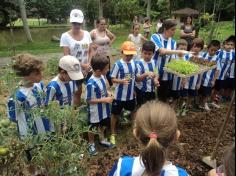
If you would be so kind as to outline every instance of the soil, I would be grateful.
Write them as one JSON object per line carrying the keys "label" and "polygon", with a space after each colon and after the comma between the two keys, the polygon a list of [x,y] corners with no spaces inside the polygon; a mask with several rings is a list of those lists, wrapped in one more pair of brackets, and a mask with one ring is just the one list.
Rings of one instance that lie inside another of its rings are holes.
{"label": "soil", "polygon": [[[223,108],[219,110],[213,110],[210,112],[201,112],[196,113],[190,112],[189,115],[183,118],[179,118],[178,122],[181,132],[181,136],[179,142],[169,148],[168,152],[170,160],[177,165],[186,169],[189,174],[193,176],[204,176],[211,168],[206,165],[201,161],[202,157],[210,155],[216,143],[216,139],[218,135],[220,128],[223,123],[226,114],[228,109],[228,104],[224,104]],[[127,155],[132,156],[138,156],[140,148],[137,142],[134,138],[132,134],[132,129],[131,124],[127,126],[121,126],[119,130],[118,137],[117,142],[118,140],[117,148],[109,150],[105,150],[99,147],[100,152],[98,156],[88,159],[88,176],[104,176],[108,174],[117,159],[121,156]],[[221,160],[223,155],[223,151],[234,142],[235,131],[235,110],[234,108],[232,114],[227,125],[227,127],[222,140],[218,149],[217,158],[218,165],[221,164]]]}

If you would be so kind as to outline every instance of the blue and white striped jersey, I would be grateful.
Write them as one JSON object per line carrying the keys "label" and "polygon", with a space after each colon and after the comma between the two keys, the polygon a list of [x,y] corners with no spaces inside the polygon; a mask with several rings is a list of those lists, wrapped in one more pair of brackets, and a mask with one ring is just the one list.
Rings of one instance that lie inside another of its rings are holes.
{"label": "blue and white striped jersey", "polygon": [[207,52],[202,55],[202,56],[204,60],[213,61],[217,62],[217,68],[204,73],[203,72],[202,82],[202,86],[207,87],[212,87],[212,84],[211,84],[215,76],[217,70],[220,70],[220,68],[218,60],[219,59],[217,55],[214,56],[210,56]]}
{"label": "blue and white striped jersey", "polygon": [[[88,81],[86,87],[86,100],[99,99],[104,98],[108,96],[108,94],[106,86],[106,81],[104,77],[104,76],[99,77],[99,78],[92,75],[90,79]],[[90,123],[98,123],[107,118],[110,117],[110,108],[109,103],[105,103],[89,104],[88,102],[88,118]]]}
{"label": "blue and white striped jersey", "polygon": [[235,58],[233,58],[231,65],[229,69],[228,77],[231,78],[235,78]]}
{"label": "blue and white striped jersey", "polygon": [[165,39],[162,34],[153,34],[151,37],[151,41],[153,41],[155,43],[156,47],[156,51],[154,55],[154,60],[158,61],[157,62],[158,67],[159,71],[160,80],[172,80],[173,76],[173,75],[168,73],[164,71],[164,67],[171,59],[175,57],[174,55],[160,55],[158,50],[162,48],[164,48],[170,50],[176,50],[176,42],[172,39],[173,38]]}
{"label": "blue and white striped jersey", "polygon": [[111,78],[123,79],[127,78],[129,79],[130,77],[130,83],[127,85],[121,84],[117,84],[116,88],[115,89],[115,100],[122,101],[129,101],[134,99],[134,92],[135,82],[135,78],[137,71],[135,62],[132,60],[128,63],[127,63],[122,59],[120,60],[119,60],[114,64],[112,69],[111,72]]}
{"label": "blue and white striped jersey", "polygon": [[[109,176],[142,176],[143,172],[144,174],[145,169],[144,165],[140,158],[141,157],[123,157],[118,160],[118,161],[113,167],[112,171],[109,174]],[[188,176],[187,172],[183,169],[174,165],[170,162],[167,162],[163,167],[162,171],[160,175],[161,176]]]}
{"label": "blue and white striped jersey", "polygon": [[44,105],[44,97],[43,99],[44,90],[43,83],[35,83],[33,87],[25,88],[27,87],[20,86],[16,92],[14,96],[9,98],[7,106],[8,106],[8,116],[10,120],[16,122],[18,127],[18,131],[21,139],[29,135],[32,135],[44,133],[48,131],[54,131],[54,129],[53,125],[46,117],[40,116],[35,116],[36,113],[32,113],[32,109],[38,108]]}
{"label": "blue and white striped jersey", "polygon": [[[201,79],[200,81],[201,77],[201,75],[199,74],[197,75],[195,75],[187,79],[185,86],[184,84],[184,89],[195,90],[196,90],[197,84],[200,83]],[[190,59],[190,55],[186,55],[185,59],[188,60]],[[200,55],[197,57],[202,58],[202,56]]]}
{"label": "blue and white striped jersey", "polygon": [[221,50],[218,55],[219,58],[218,63],[219,61],[220,71],[218,78],[216,79],[221,80],[225,80],[227,72],[228,72],[230,67],[232,63],[233,58],[235,58],[235,52],[231,51],[232,52],[226,52],[225,50]]}
{"label": "blue and white striped jersey", "polygon": [[[143,59],[140,59],[142,60],[136,62],[137,70],[137,74],[140,75],[141,75],[148,72],[156,72],[157,77],[159,73],[158,71],[158,67],[156,65],[154,60],[153,59],[149,62],[147,62]],[[136,82],[136,87],[140,90],[144,92],[154,92],[155,90],[154,80],[151,78],[145,78],[144,80],[140,82]]]}
{"label": "blue and white striped jersey", "polygon": [[47,106],[50,102],[51,101],[58,101],[59,105],[62,106],[67,105],[72,106],[73,104],[74,97],[74,93],[78,90],[76,83],[76,81],[62,82],[57,75],[55,78],[51,80],[47,86],[46,97],[45,105],[46,104]]}
{"label": "blue and white striped jersey", "polygon": [[[172,86],[172,90],[175,91],[181,90],[181,86],[182,78],[177,76],[178,75],[174,75],[173,78]],[[185,60],[189,60],[189,55],[186,55],[182,58]],[[176,54],[175,59],[180,59],[178,55],[177,56]]]}

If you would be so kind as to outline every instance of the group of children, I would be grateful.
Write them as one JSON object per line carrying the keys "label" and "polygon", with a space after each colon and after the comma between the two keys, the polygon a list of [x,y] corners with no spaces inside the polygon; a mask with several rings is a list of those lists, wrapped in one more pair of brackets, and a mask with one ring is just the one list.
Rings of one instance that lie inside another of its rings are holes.
{"label": "group of children", "polygon": [[[141,154],[139,158],[126,158],[119,161],[112,174],[114,175],[123,163],[131,163],[140,165],[137,170],[131,172],[140,173],[145,173],[149,175],[172,172],[176,172],[180,175],[188,175],[185,171],[173,165],[165,159],[165,150],[171,143],[177,140],[180,134],[178,130],[174,111],[167,104],[151,101],[156,99],[156,91],[162,82],[159,82],[160,71],[157,62],[153,57],[156,50],[156,45],[151,41],[147,41],[142,45],[141,54],[142,58],[134,60],[133,56],[137,54],[137,47],[132,41],[127,41],[122,44],[121,48],[122,58],[116,61],[111,70],[111,77],[112,81],[115,86],[115,93],[113,95],[104,76],[109,71],[109,61],[107,57],[99,54],[93,56],[90,63],[93,73],[86,83],[86,93],[85,97],[88,108],[88,123],[91,130],[96,128],[99,133],[100,144],[108,148],[113,148],[116,144],[116,132],[118,119],[124,109],[130,111],[135,120],[134,135],[146,148]],[[42,79],[42,62],[38,60],[33,56],[26,54],[22,54],[13,58],[14,60],[13,68],[18,76],[24,77],[14,96],[9,99],[8,106],[9,118],[17,123],[19,132],[22,139],[29,134],[35,134],[54,130],[53,122],[45,117],[33,119],[33,123],[30,123],[31,118],[28,110],[37,107],[46,106],[53,101],[57,101],[62,108],[65,106],[79,106],[78,93],[78,80],[84,79],[81,71],[80,62],[75,58],[71,56],[64,56],[59,60],[58,74],[55,78],[51,80],[45,88],[41,81]],[[169,96],[174,99],[173,105],[177,105],[182,97],[183,101],[179,105],[186,107],[199,104],[198,94],[202,95],[204,109],[209,110],[208,103],[212,95],[212,89],[214,95],[221,93],[223,99],[229,95],[227,89],[234,89],[234,67],[235,63],[234,44],[234,38],[230,36],[223,44],[222,49],[219,41],[214,40],[209,43],[207,52],[203,53],[204,45],[204,41],[198,38],[194,39],[190,53],[185,55],[181,54],[177,55],[173,55],[171,59],[181,59],[188,60],[192,57],[197,57],[211,61],[217,61],[217,68],[200,75],[196,75],[190,78],[184,80],[177,76],[171,75],[172,89],[167,91],[172,92]],[[89,144],[88,150],[91,155],[96,155],[97,152],[94,140],[94,133],[88,132],[88,139]],[[177,50],[186,50],[187,44],[185,40],[180,40],[177,44]],[[110,142],[105,138],[104,132],[110,125],[111,131]],[[46,97],[42,97],[42,92],[46,92]],[[136,107],[140,108],[135,114]],[[217,107],[217,105],[212,103],[211,105]],[[138,162],[141,158],[143,163]],[[129,169],[124,172],[130,172]]]}

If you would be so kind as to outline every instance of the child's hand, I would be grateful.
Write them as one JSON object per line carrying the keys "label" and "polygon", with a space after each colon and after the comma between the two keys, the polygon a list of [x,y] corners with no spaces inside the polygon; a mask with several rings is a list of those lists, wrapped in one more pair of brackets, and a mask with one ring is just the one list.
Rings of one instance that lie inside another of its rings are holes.
{"label": "child's hand", "polygon": [[201,86],[201,84],[197,84],[196,89],[199,90]]}
{"label": "child's hand", "polygon": [[147,77],[152,78],[152,79],[156,77],[156,74],[153,72],[147,72],[146,75],[147,73]]}
{"label": "child's hand", "polygon": [[128,85],[129,85],[130,81],[131,80],[126,78],[122,80],[121,84]]}
{"label": "child's hand", "polygon": [[212,80],[211,85],[213,88],[215,85],[215,80]]}
{"label": "child's hand", "polygon": [[110,103],[108,104],[112,103],[114,98],[110,96],[105,98],[104,97],[104,102],[106,103]]}

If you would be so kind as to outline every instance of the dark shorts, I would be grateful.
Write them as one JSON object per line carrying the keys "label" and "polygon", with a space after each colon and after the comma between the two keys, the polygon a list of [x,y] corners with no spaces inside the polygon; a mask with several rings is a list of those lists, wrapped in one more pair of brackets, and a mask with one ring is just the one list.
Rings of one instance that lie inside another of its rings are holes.
{"label": "dark shorts", "polygon": [[208,87],[202,86],[201,87],[199,91],[200,95],[203,95],[201,96],[205,97],[211,96],[212,91],[212,87]]}
{"label": "dark shorts", "polygon": [[90,123],[89,121],[88,125],[89,123],[89,129],[91,130],[95,128],[104,127],[110,128],[110,117],[104,119],[98,123]]}
{"label": "dark shorts", "polygon": [[171,93],[172,81],[164,81],[160,80],[160,88],[159,86],[157,91],[158,97],[158,98],[161,102],[162,101],[166,102],[168,98],[172,97],[171,96]]}
{"label": "dark shorts", "polygon": [[120,115],[123,109],[133,112],[132,111],[136,110],[135,109],[136,105],[135,98],[134,100],[126,101],[122,101],[114,100],[112,104],[112,114],[116,115]]}
{"label": "dark shorts", "polygon": [[227,78],[226,81],[226,85],[228,89],[230,89],[234,90],[235,88],[235,78]]}
{"label": "dark shorts", "polygon": [[219,90],[223,89],[227,88],[227,81],[225,80],[216,80],[214,88],[216,91],[221,91]]}
{"label": "dark shorts", "polygon": [[175,99],[175,100],[180,98],[181,92],[180,90],[172,90],[171,93],[172,98]]}
{"label": "dark shorts", "polygon": [[183,97],[188,97],[188,89],[184,89],[180,91],[180,96]]}
{"label": "dark shorts", "polygon": [[139,105],[139,106],[147,102],[148,101],[154,100],[156,97],[155,92],[144,92],[140,90],[137,88],[136,89],[136,95],[137,101],[137,105]]}
{"label": "dark shorts", "polygon": [[188,91],[188,96],[193,97],[197,97],[198,95],[198,90],[194,90],[190,89]]}

